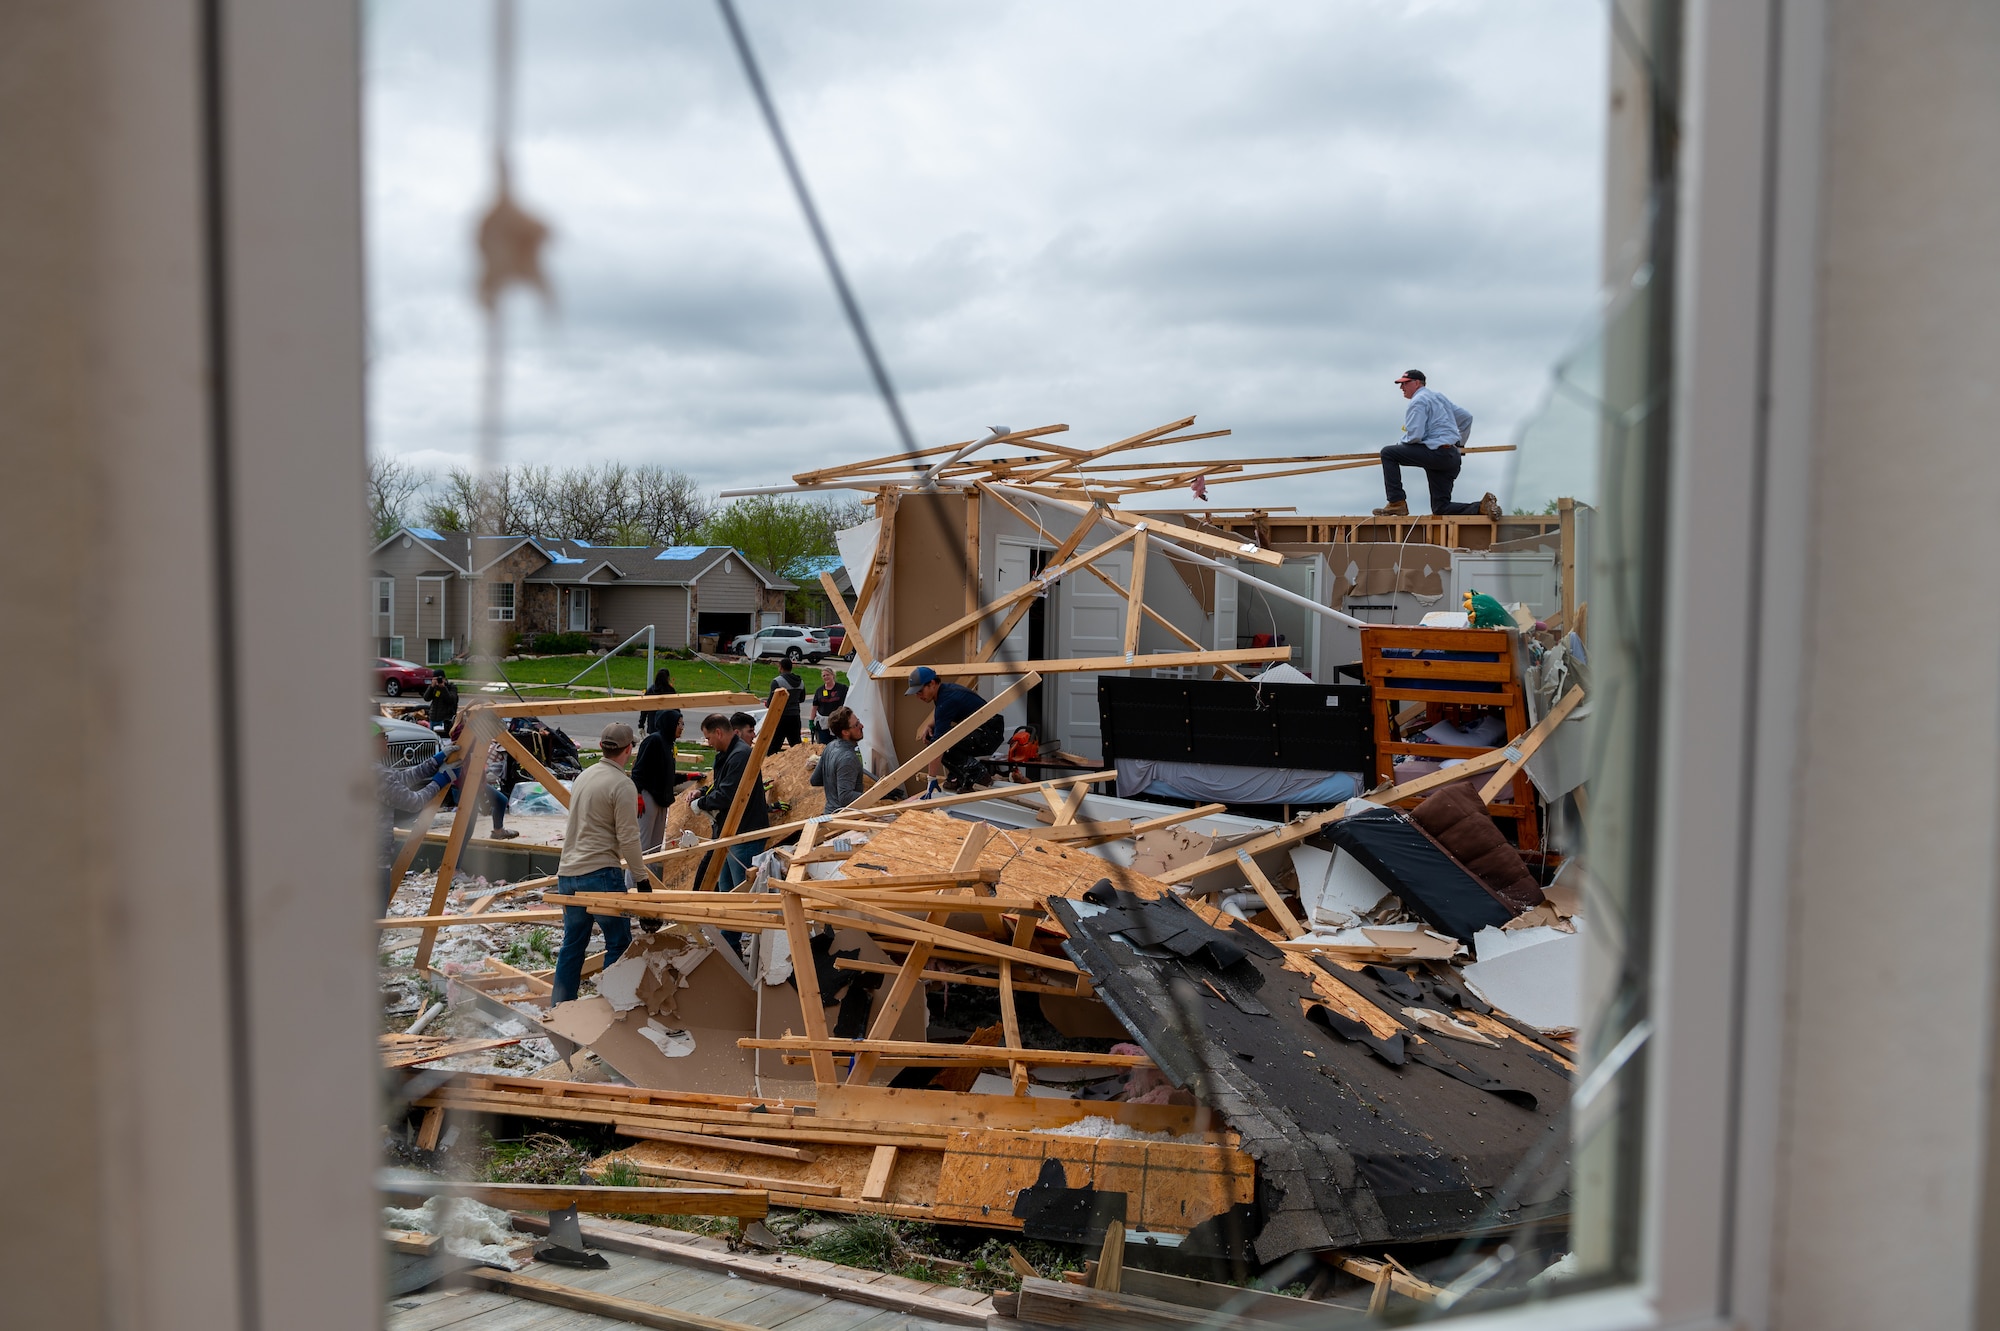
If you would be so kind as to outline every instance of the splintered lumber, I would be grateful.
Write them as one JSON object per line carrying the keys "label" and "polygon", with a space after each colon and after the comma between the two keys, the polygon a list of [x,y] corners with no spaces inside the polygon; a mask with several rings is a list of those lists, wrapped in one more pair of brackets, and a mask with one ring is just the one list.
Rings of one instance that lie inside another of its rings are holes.
{"label": "splintered lumber", "polygon": [[730,691],[689,694],[650,695],[635,693],[587,699],[571,699],[492,704],[478,703],[469,708],[484,711],[498,718],[568,716],[632,712],[636,701],[642,709],[721,710],[759,705],[763,700],[753,694]]}
{"label": "splintered lumber", "polygon": [[[955,725],[943,735],[939,736],[907,762],[868,788],[849,806],[846,812],[866,810],[901,788],[909,777],[920,772],[1016,699],[1041,682],[1041,675],[1031,672]],[[1014,669],[1008,668],[991,673],[1018,673]],[[884,667],[879,673],[886,673],[888,668]]]}
{"label": "splintered lumber", "polygon": [[1236,855],[1238,866],[1244,873],[1248,882],[1287,938],[1296,939],[1307,932],[1286,906],[1276,888],[1247,852],[1239,848]]}
{"label": "splintered lumber", "polygon": [[712,1149],[723,1148],[747,1154],[809,1163],[818,1157],[809,1149],[730,1137],[718,1143],[719,1134],[673,1131],[646,1123],[620,1120],[613,1123],[614,1131],[623,1136]]}
{"label": "splintered lumber", "polygon": [[[999,978],[963,972],[924,970],[919,977],[922,981],[952,984],[964,984],[986,988],[1000,988]],[[888,975],[900,975],[905,967],[901,965],[840,958],[834,962],[836,969]],[[1082,997],[1074,986],[1061,986],[1028,982],[1015,979],[1011,983],[1017,992],[1047,994],[1065,997]]]}
{"label": "splintered lumber", "polygon": [[1519,771],[1555,730],[1584,699],[1584,690],[1579,686],[1562,697],[1522,739],[1505,747],[1506,760],[1479,792],[1481,804],[1491,804],[1508,785]]}
{"label": "splintered lumber", "polygon": [[768,1213],[768,1194],[765,1190],[706,1188],[661,1188],[585,1185],[485,1183],[427,1180],[398,1182],[384,1190],[386,1194],[400,1196],[440,1196],[467,1199],[500,1208],[548,1211],[574,1208],[581,1212],[621,1214],[703,1215],[760,1218]]}
{"label": "splintered lumber", "polygon": [[1443,1288],[1409,1274],[1386,1261],[1379,1261],[1343,1254],[1334,1258],[1335,1265],[1369,1283],[1379,1285],[1385,1281],[1392,1292],[1424,1302],[1433,1302],[1446,1292]]}
{"label": "splintered lumber", "polygon": [[750,1325],[685,1312],[666,1306],[582,1289],[526,1275],[475,1266],[464,1273],[466,1279],[485,1288],[532,1301],[664,1331],[757,1331]]}
{"label": "splintered lumber", "polygon": [[375,924],[381,930],[409,929],[436,929],[464,925],[515,925],[560,923],[564,915],[561,908],[545,908],[514,911],[451,915],[391,916],[378,919]]}
{"label": "splintered lumber", "polygon": [[1124,1268],[1125,1231],[1123,1221],[1114,1219],[1107,1224],[1103,1244],[1095,1273],[1090,1285],[1097,1290],[1116,1294],[1121,1291]]}
{"label": "splintered lumber", "polygon": [[[1012,675],[1026,671],[1048,674],[1115,671],[1133,667],[1135,663],[1120,656],[1110,656],[1019,662],[992,661],[944,664],[940,672],[961,675]],[[1279,647],[1169,653],[1151,653],[1139,659],[1145,668],[1282,662],[1290,659],[1291,647]],[[918,667],[913,665],[879,667],[869,673],[877,678],[906,679]]]}
{"label": "splintered lumber", "polygon": [[1036,1066],[1130,1067],[1152,1067],[1152,1059],[1143,1055],[1126,1055],[1083,1051],[1031,1049],[908,1041],[786,1037],[778,1038],[743,1037],[736,1042],[740,1048],[798,1052],[875,1053],[884,1061],[901,1061],[905,1059],[947,1059],[986,1066],[1002,1065],[1017,1061]]}
{"label": "splintered lumber", "polygon": [[[841,1190],[838,1184],[703,1169],[624,1158],[623,1163],[634,1172],[642,1175],[731,1187],[824,1196],[838,1196]],[[707,1148],[712,1144],[705,1141],[701,1144]],[[724,1149],[741,1149],[733,1145]]]}
{"label": "splintered lumber", "polygon": [[394,1048],[384,1048],[384,1067],[391,1069],[409,1067],[458,1055],[514,1045],[526,1036],[471,1040],[447,1044],[441,1043],[436,1047],[405,1052]]}
{"label": "splintered lumber", "polygon": [[[477,816],[487,751],[501,725],[491,706],[474,705],[466,712],[460,733],[458,789],[461,795],[441,858],[426,916],[444,915],[447,898],[455,879],[458,862]],[[427,970],[436,939],[436,928],[425,928],[417,946],[413,967],[420,972]]]}
{"label": "splintered lumber", "polygon": [[845,631],[844,643],[854,655],[856,663],[865,673],[873,668],[874,658],[860,631],[857,613],[851,613],[830,571],[819,574],[822,589]]}
{"label": "splintered lumber", "polygon": [[924,637],[884,658],[881,664],[885,668],[906,663],[1021,601],[1033,599],[1045,593],[1049,585],[1081,567],[1087,566],[1118,548],[1139,538],[1143,528],[1129,530],[1062,563],[1047,568],[1038,576]]}
{"label": "splintered lumber", "polygon": [[[844,898],[840,894],[826,891],[812,883],[784,883],[783,887],[788,896],[795,894],[837,909],[845,909],[873,922],[869,931],[918,940],[926,939],[966,951],[1063,973],[1079,973],[1074,964],[1065,959],[1002,944],[925,921],[914,920],[881,908]],[[800,956],[810,956],[808,948],[794,954]],[[795,947],[803,946],[805,939],[794,942]],[[968,904],[975,904],[978,899],[969,897]],[[786,908],[789,921],[791,908],[789,901]]]}

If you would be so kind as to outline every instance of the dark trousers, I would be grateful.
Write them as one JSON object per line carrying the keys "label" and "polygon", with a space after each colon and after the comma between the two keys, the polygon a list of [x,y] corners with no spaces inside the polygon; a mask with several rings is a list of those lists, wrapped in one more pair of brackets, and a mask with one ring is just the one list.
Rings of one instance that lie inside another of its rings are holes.
{"label": "dark trousers", "polygon": [[[631,922],[623,916],[593,916],[583,906],[565,906],[564,911],[564,932],[552,980],[551,1006],[574,999],[577,995],[593,924],[602,930],[605,941],[605,966],[615,964],[628,948],[631,940]],[[623,868],[612,867],[581,875],[559,875],[557,893],[566,896],[581,892],[626,892],[626,874]]]}
{"label": "dark trousers", "polygon": [[788,743],[795,746],[801,743],[801,712],[787,709],[781,716],[774,732],[771,748],[774,751],[782,748]]}
{"label": "dark trousers", "polygon": [[1462,466],[1462,456],[1455,447],[1431,448],[1421,444],[1400,442],[1381,449],[1386,499],[1389,503],[1406,502],[1407,495],[1400,473],[1403,466],[1419,467],[1426,472],[1430,496],[1430,512],[1435,515],[1459,515],[1479,513],[1478,501],[1454,503],[1451,498],[1453,486]]}

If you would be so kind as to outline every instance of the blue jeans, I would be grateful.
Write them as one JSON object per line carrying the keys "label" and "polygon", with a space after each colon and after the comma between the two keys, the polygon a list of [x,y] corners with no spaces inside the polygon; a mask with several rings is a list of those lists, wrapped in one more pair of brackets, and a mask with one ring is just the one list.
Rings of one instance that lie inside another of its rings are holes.
{"label": "blue jeans", "polygon": [[1383,448],[1380,454],[1383,466],[1386,498],[1391,503],[1406,501],[1406,493],[1400,474],[1401,466],[1423,468],[1427,476],[1432,515],[1460,515],[1480,512],[1476,502],[1453,503],[1450,496],[1462,466],[1462,456],[1455,447],[1430,448],[1426,445],[1400,442]]}
{"label": "blue jeans", "polygon": [[[736,844],[728,849],[718,876],[717,891],[728,892],[739,890],[749,878],[751,871],[751,861],[755,855],[762,852],[763,844],[755,841]],[[725,940],[740,951],[743,934],[737,931],[722,930]]]}
{"label": "blue jeans", "polygon": [[[574,999],[577,995],[593,923],[602,929],[605,941],[605,966],[615,964],[628,948],[631,940],[631,923],[626,917],[594,916],[583,906],[565,906],[564,911],[564,933],[552,981],[551,1006]],[[626,876],[623,868],[611,867],[580,875],[558,876],[557,891],[561,896],[581,892],[626,892]]]}

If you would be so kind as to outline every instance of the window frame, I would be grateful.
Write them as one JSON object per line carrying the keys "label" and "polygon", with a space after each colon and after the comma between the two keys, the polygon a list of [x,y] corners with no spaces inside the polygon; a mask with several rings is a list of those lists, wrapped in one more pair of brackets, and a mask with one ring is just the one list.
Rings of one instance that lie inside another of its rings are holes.
{"label": "window frame", "polygon": [[517,614],[517,597],[515,584],[511,581],[497,580],[489,583],[489,602],[488,606],[489,622],[514,622]]}

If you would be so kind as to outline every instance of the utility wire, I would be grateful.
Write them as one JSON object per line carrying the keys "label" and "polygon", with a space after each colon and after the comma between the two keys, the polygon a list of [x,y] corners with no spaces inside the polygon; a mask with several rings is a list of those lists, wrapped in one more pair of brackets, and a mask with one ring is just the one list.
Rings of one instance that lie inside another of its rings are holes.
{"label": "utility wire", "polygon": [[906,453],[914,454],[918,447],[885,367],[877,351],[860,308],[850,288],[788,140],[745,31],[732,0],[716,0],[767,127],[850,326]]}

